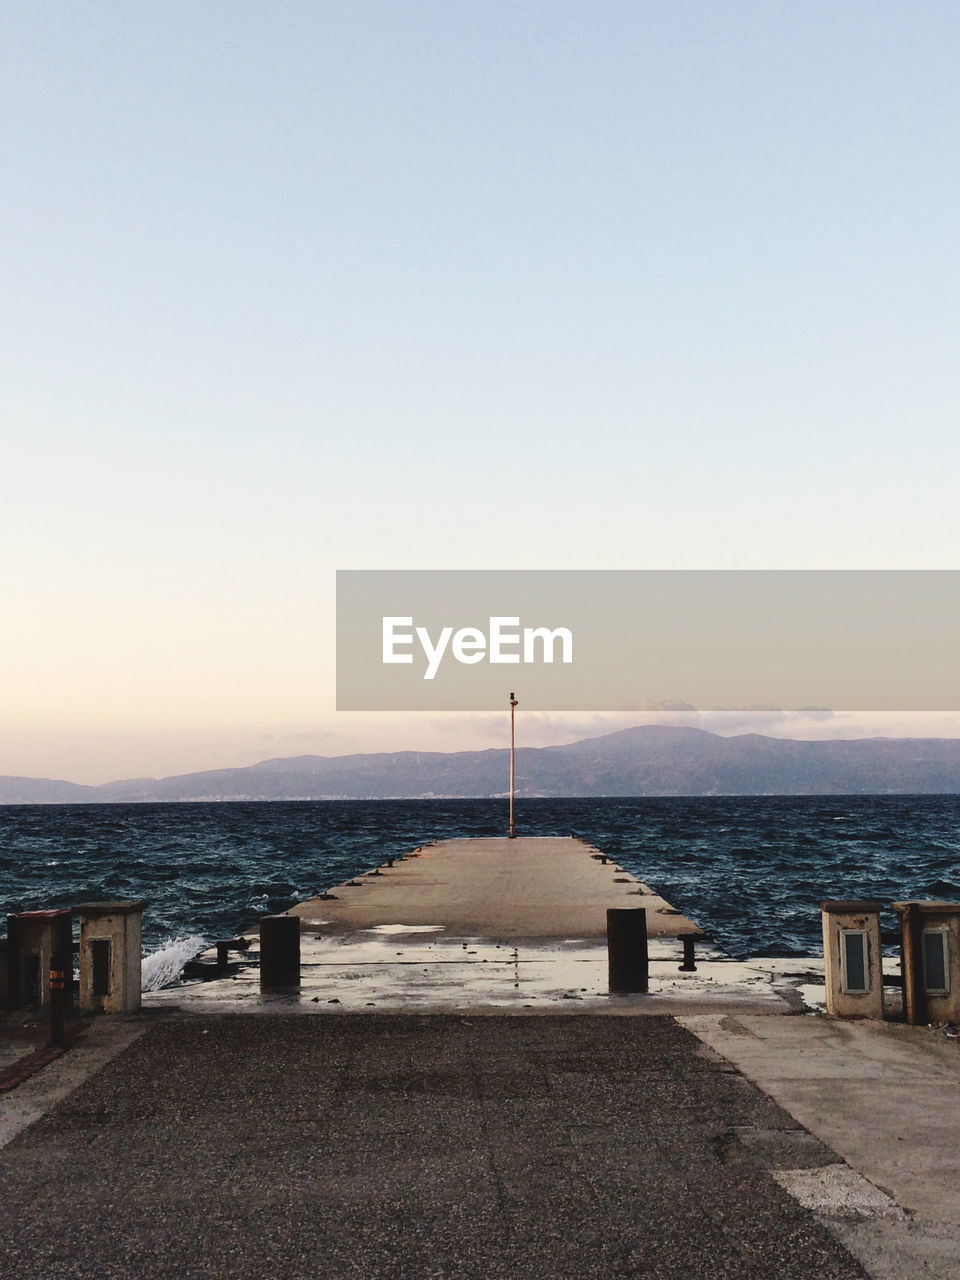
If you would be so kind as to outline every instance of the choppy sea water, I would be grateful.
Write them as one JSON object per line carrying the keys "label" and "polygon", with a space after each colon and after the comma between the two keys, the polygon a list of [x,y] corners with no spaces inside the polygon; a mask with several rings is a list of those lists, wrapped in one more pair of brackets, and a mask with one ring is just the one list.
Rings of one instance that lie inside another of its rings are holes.
{"label": "choppy sea water", "polygon": [[[142,898],[150,903],[144,918],[144,949],[154,951],[175,937],[194,933],[209,942],[241,932],[263,914],[279,912],[394,855],[433,839],[507,834],[503,800],[390,801],[0,806],[0,915],[103,899]],[[522,800],[517,805],[517,835],[581,835],[612,856],[693,919],[733,956],[820,954],[820,900],[830,897],[876,897],[886,902],[912,898],[960,898],[960,796],[748,797]]]}

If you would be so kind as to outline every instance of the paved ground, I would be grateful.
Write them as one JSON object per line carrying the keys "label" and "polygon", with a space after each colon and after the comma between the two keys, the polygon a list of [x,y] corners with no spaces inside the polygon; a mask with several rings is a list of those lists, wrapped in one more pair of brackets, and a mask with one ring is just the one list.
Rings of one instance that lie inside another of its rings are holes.
{"label": "paved ground", "polygon": [[524,1280],[632,1276],[751,1280],[851,1280],[866,1273],[767,1170],[823,1169],[837,1158],[671,1018],[391,1016],[373,1013],[286,1017],[198,1016],[158,1023],[0,1152],[0,1274],[21,1280],[116,1276],[176,1280],[257,1276],[426,1280],[430,1277]]}
{"label": "paved ground", "polygon": [[909,1275],[956,1280],[960,1275],[960,1057],[958,1041],[933,1028],[864,1020],[758,1017],[733,1011],[724,1014],[684,1017],[680,1021],[758,1085],[872,1184],[886,1192],[903,1212],[882,1209],[879,1223],[843,1211],[843,1185],[791,1184],[807,1203],[821,1204],[833,1219],[833,1228],[865,1260],[872,1275],[896,1280]]}

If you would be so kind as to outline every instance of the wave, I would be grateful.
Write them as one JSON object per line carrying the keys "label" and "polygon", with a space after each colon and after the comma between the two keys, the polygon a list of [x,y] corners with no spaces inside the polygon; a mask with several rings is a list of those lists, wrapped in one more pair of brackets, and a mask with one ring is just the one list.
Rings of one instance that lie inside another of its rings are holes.
{"label": "wave", "polygon": [[205,949],[207,945],[203,937],[196,935],[187,935],[171,939],[156,950],[143,958],[141,968],[141,990],[146,991],[156,991],[175,984],[179,981],[184,965]]}

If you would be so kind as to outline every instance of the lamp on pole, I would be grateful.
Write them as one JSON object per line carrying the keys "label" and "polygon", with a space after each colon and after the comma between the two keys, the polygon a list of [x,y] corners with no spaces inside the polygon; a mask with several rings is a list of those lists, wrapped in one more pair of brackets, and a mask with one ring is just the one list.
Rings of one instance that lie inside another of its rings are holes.
{"label": "lamp on pole", "polygon": [[515,708],[519,704],[512,690],[510,696],[510,765],[509,788],[509,839],[515,838],[514,823],[515,768],[515,735],[514,724]]}

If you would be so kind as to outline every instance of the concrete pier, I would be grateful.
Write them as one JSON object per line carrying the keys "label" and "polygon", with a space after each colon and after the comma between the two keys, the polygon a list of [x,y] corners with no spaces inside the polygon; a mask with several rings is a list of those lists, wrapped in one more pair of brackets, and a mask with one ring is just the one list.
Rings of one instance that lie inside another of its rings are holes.
{"label": "concrete pier", "polygon": [[697,925],[587,842],[571,837],[524,837],[450,840],[421,847],[390,867],[381,867],[331,891],[335,896],[310,899],[291,909],[310,928],[337,934],[399,924],[442,927],[448,935],[489,938],[503,941],[605,938],[607,908],[641,906],[646,909],[648,937],[702,936]]}
{"label": "concrete pier", "polygon": [[[271,1011],[379,1011],[500,1013],[504,1012],[693,1013],[724,1007],[759,1013],[783,1013],[797,1007],[791,988],[769,972],[731,960],[704,939],[698,925],[588,842],[574,837],[455,839],[425,844],[293,907],[288,915],[301,921],[301,989],[280,999],[262,991],[253,966],[219,979],[149,994],[149,1005],[240,1012],[255,1007]],[[634,907],[646,910],[650,978],[646,992],[610,994],[606,937],[607,910]],[[682,963],[685,942],[699,945],[697,972]],[[256,961],[259,940],[254,934],[248,957]]]}

